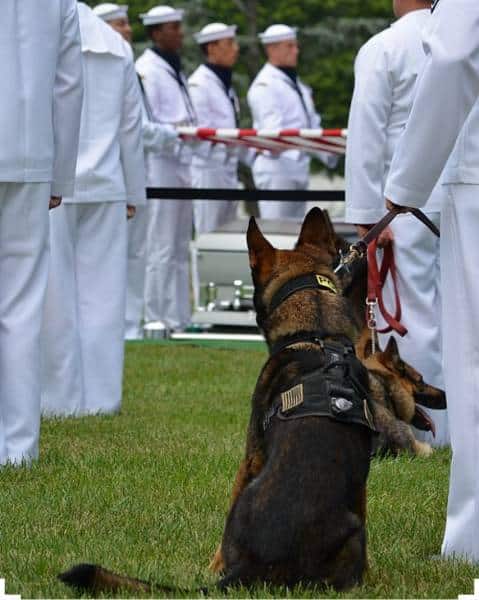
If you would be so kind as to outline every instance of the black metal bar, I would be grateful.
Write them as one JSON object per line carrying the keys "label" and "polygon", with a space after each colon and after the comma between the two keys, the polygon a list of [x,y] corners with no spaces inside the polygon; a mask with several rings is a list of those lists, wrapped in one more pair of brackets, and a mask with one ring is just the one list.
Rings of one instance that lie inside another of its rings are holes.
{"label": "black metal bar", "polygon": [[287,190],[274,190],[216,189],[168,188],[158,188],[147,188],[147,198],[154,199],[193,200],[197,199],[212,200],[236,200],[257,201],[261,200],[284,201],[343,202],[346,199],[344,190],[313,190],[309,191]]}

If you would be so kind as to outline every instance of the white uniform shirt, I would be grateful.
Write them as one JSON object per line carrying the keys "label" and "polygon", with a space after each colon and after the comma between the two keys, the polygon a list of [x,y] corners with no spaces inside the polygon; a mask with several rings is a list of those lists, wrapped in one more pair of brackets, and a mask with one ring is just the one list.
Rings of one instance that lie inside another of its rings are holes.
{"label": "white uniform shirt", "polygon": [[[478,41],[479,23],[479,3],[475,0],[440,0],[425,34],[424,46],[427,54],[427,62],[418,84],[415,100],[406,129],[395,153],[385,191],[385,195],[398,204],[419,207],[423,206],[447,163],[442,179],[443,183],[479,184],[479,45]],[[450,27],[450,23],[460,23],[460,27]]]}
{"label": "white uniform shirt", "polygon": [[[298,79],[298,85],[301,90],[304,101],[304,107],[290,77],[280,69],[267,62],[255,78],[248,92],[247,99],[253,118],[253,125],[255,129],[271,129],[275,130],[303,128],[311,128],[315,129],[320,127],[321,119],[314,106],[311,89]],[[285,151],[279,155],[260,155],[256,161],[255,168],[261,163],[261,168],[266,171],[273,169],[288,170],[300,168],[309,168],[310,156],[298,150]]]}
{"label": "white uniform shirt", "polygon": [[[0,8],[0,79],[1,83],[0,110],[0,182],[52,182],[52,195],[64,196],[72,193],[78,144],[78,136],[82,97],[81,51],[76,0],[2,0]],[[28,35],[33,29],[37,35]]]}
{"label": "white uniform shirt", "polygon": [[[232,88],[227,92],[222,81],[211,69],[204,65],[200,65],[190,77],[188,81],[191,97],[197,117],[197,127],[205,127],[233,129],[237,127],[237,115],[239,111],[239,102],[236,94]],[[225,165],[232,168],[236,168],[238,159],[238,148],[221,144],[214,144],[210,142],[203,142],[199,148],[195,150],[195,157],[193,161],[195,165],[215,167]]]}
{"label": "white uniform shirt", "polygon": [[[195,124],[196,117],[183,88],[178,83],[174,69],[162,58],[150,49],[146,49],[136,62],[136,69],[142,81],[152,117],[155,122],[177,126]],[[150,180],[155,170],[154,160],[162,156],[169,158],[176,157],[181,162],[188,165],[191,161],[192,150],[178,140],[173,150],[169,145],[155,151],[149,152],[147,157],[148,171]],[[188,85],[185,77],[181,75],[186,90]]]}
{"label": "white uniform shirt", "polygon": [[[422,43],[422,31],[431,19],[430,10],[425,9],[410,12],[398,20],[389,28],[370,39],[359,51],[355,64],[356,82],[350,112],[348,128],[348,141],[346,155],[346,221],[361,224],[376,223],[385,213],[384,188],[394,152],[408,119],[413,101],[417,79],[425,64],[426,58]],[[438,194],[434,194],[427,206],[429,210],[436,210]]]}
{"label": "white uniform shirt", "polygon": [[65,201],[78,203],[89,202],[127,202],[131,204],[140,204],[146,202],[141,116],[141,97],[130,49],[119,34],[101,20],[84,3],[78,3],[81,30],[85,91],[82,113],[79,152],[74,196]]}

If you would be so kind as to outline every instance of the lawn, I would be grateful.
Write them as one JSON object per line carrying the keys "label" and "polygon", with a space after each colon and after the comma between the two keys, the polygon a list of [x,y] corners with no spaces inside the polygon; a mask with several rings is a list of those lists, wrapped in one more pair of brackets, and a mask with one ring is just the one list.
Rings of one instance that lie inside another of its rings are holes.
{"label": "lawn", "polygon": [[[266,352],[260,346],[237,349],[193,347],[188,345],[133,343],[127,344],[124,402],[120,416],[47,421],[42,424],[41,461],[31,469],[0,469],[0,577],[5,577],[7,594],[20,594],[25,598],[73,598],[76,594],[55,579],[57,573],[78,562],[95,562],[125,574],[190,589],[215,583],[206,566],[221,536],[233,478],[243,450],[251,392]],[[375,598],[455,598],[460,594],[472,594],[474,577],[479,577],[479,568],[453,562],[433,561],[429,557],[439,551],[445,516],[450,453],[442,450],[429,459],[413,459],[406,457],[373,461],[369,483],[369,510],[368,527],[370,568],[364,585],[345,594],[322,594],[326,597]],[[320,597],[320,591],[312,589],[277,590],[260,587],[252,592],[237,590],[228,595],[233,598]],[[182,597],[198,595],[192,592]]]}

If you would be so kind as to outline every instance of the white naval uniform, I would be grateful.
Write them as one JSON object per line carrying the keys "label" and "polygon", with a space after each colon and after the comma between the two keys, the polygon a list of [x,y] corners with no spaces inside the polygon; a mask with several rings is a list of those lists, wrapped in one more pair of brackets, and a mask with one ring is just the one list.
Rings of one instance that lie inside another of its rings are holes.
{"label": "white naval uniform", "polygon": [[101,20],[84,3],[79,3],[85,89],[81,123],[79,152],[74,195],[65,199],[65,204],[51,214],[51,263],[43,332],[43,375],[42,410],[45,414],[75,415],[117,412],[120,408],[122,387],[126,282],[127,237],[126,202],[134,205],[145,201],[145,183],[143,149],[141,139],[141,98],[136,74],[129,47],[120,36]]}
{"label": "white naval uniform", "polygon": [[[191,97],[194,105],[199,127],[205,127],[234,129],[237,125],[237,119],[239,104],[235,91],[231,88],[227,91],[221,79],[209,68],[205,65],[200,65],[190,77],[188,81]],[[206,141],[201,144],[195,154],[192,164],[192,183],[194,188],[211,188],[238,189],[238,147],[216,144]],[[194,204],[194,218],[195,230],[197,234],[206,233],[213,231],[225,223],[235,218],[238,202],[229,200],[218,201],[196,200]]]}
{"label": "white naval uniform", "polygon": [[[182,329],[190,322],[189,277],[189,243],[191,238],[193,223],[192,201],[158,200],[148,200],[147,251],[145,285],[145,322],[162,321],[171,329]],[[194,124],[194,114],[184,91],[177,82],[174,69],[151,49],[147,49],[136,62],[136,67],[142,81],[147,99],[155,121],[163,124],[180,125]],[[191,168],[192,152],[191,147],[178,140],[173,149],[166,147],[147,153],[146,161],[148,187],[191,187]]]}
{"label": "white naval uniform", "polygon": [[62,196],[72,194],[78,145],[82,91],[81,52],[76,0],[4,0],[1,5],[0,52],[0,78],[2,90],[0,107],[0,464],[27,462],[38,457],[40,418],[40,330],[48,271],[48,207],[50,195]]}
{"label": "white naval uniform", "polygon": [[407,126],[394,155],[384,194],[396,204],[423,207],[440,176],[447,193],[441,208],[441,270],[443,305],[443,357],[451,442],[453,452],[446,528],[442,551],[445,557],[457,556],[479,563],[479,415],[478,408],[479,386],[479,265],[477,258],[477,239],[479,223],[479,38],[479,5],[476,0],[439,0],[424,38],[427,62],[417,86],[415,99]]}
{"label": "white naval uniform", "polygon": [[[147,244],[146,240],[148,224],[148,207],[146,203],[136,206],[135,217],[128,220],[128,239],[127,290],[125,328],[125,340],[143,339],[144,295]],[[142,130],[143,144],[145,153],[158,151],[162,149],[173,151],[176,144],[178,136],[173,126],[154,122],[142,92]]]}
{"label": "white naval uniform", "polygon": [[[304,101],[303,105],[290,77],[278,68],[267,62],[255,78],[248,92],[247,99],[253,118],[254,129],[273,129],[320,128],[321,119],[314,106],[311,89],[298,80]],[[260,154],[256,159],[253,166],[253,174],[256,187],[262,189],[306,190],[309,185],[309,177],[310,155],[298,150],[289,150],[277,155],[266,153]],[[290,202],[260,201],[260,214],[265,219],[303,219],[307,202]],[[331,166],[336,165],[337,157],[321,152],[317,153],[325,163]]]}
{"label": "white naval uniform", "polygon": [[[350,111],[346,160],[346,221],[358,224],[372,224],[380,220],[386,211],[384,203],[384,188],[393,154],[410,113],[417,78],[424,66],[426,58],[422,44],[422,31],[431,18],[429,9],[410,11],[386,30],[374,36],[360,50],[355,63],[355,88]],[[380,345],[385,346],[390,335],[396,338],[402,358],[421,372],[428,383],[444,388],[441,354],[439,240],[412,215],[399,215],[390,227],[395,235],[394,249],[402,308],[402,321],[409,333],[403,338],[395,334],[380,335]],[[447,411],[433,411],[425,409],[434,419],[437,430],[435,439],[430,433],[416,431],[417,438],[437,446],[443,446],[449,443]],[[440,220],[440,186],[438,186],[424,207],[429,217],[439,226]],[[393,308],[395,301],[392,283],[389,278],[384,295],[386,306]],[[378,322],[381,328],[385,325],[378,314]]]}

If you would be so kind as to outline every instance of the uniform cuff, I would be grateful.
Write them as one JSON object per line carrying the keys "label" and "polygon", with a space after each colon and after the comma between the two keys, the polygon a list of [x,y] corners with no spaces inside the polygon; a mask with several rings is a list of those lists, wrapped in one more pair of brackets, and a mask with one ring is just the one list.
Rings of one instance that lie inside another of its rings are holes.
{"label": "uniform cuff", "polygon": [[376,208],[374,209],[357,209],[346,207],[345,216],[345,222],[355,224],[361,225],[374,224],[378,222],[386,213],[386,207],[384,203],[384,209],[380,210]]}
{"label": "uniform cuff", "polygon": [[416,190],[409,189],[398,185],[388,181],[385,190],[385,197],[395,204],[402,206],[421,208],[426,204],[430,194]]}
{"label": "uniform cuff", "polygon": [[51,185],[51,191],[50,195],[57,197],[73,197],[74,193],[74,182],[57,182],[53,181]]}

